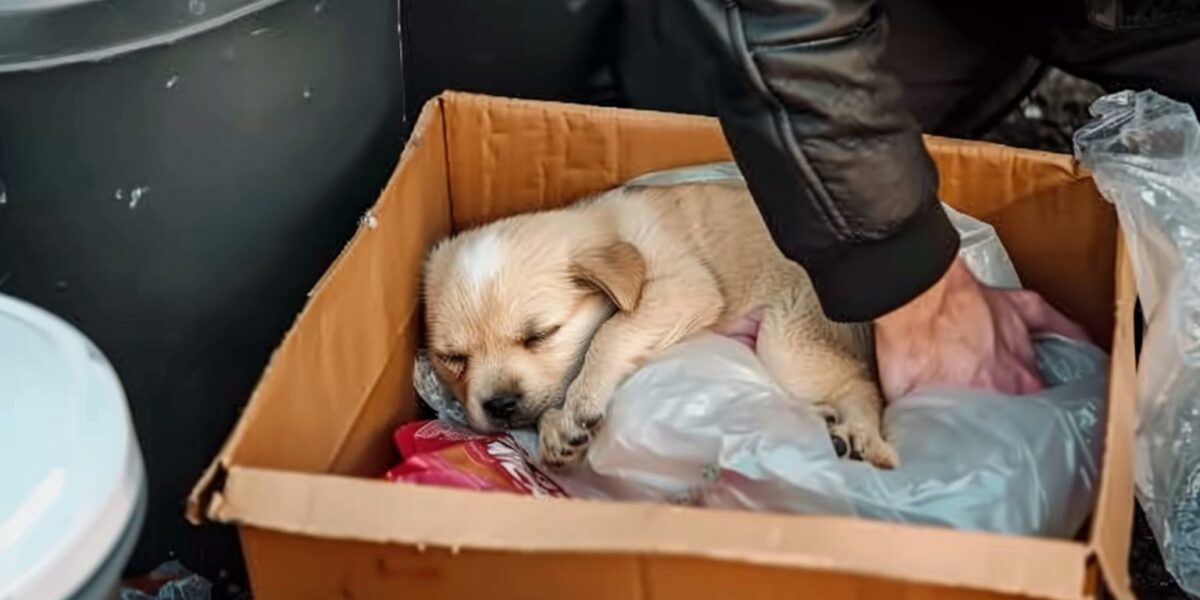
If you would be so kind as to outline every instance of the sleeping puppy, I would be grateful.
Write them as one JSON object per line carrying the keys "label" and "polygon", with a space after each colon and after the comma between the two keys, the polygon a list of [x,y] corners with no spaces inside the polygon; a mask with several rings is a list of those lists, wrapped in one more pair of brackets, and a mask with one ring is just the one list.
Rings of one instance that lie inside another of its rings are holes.
{"label": "sleeping puppy", "polygon": [[605,417],[606,407],[616,388],[643,362],[690,335],[707,330],[729,334],[758,330],[752,347],[780,386],[798,401],[811,402],[826,419],[832,434],[873,465],[889,469],[897,464],[897,455],[881,434],[882,397],[875,376],[870,325],[834,323],[825,318],[804,269],[784,257],[771,238],[745,186],[707,183],[657,187],[621,187],[565,208],[507,218],[444,240],[430,252],[423,277],[428,345],[436,370],[464,407],[471,427],[486,432],[538,424],[542,460],[551,467],[579,462]]}

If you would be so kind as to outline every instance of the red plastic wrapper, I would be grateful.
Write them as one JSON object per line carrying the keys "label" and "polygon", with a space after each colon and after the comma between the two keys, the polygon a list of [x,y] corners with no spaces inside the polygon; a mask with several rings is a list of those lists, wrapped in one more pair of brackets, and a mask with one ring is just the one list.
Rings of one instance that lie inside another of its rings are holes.
{"label": "red plastic wrapper", "polygon": [[392,438],[403,460],[385,474],[388,480],[482,491],[498,491],[535,496],[568,497],[564,490],[536,467],[532,459],[518,443],[508,434],[485,435],[438,420],[427,420],[408,423],[398,428]]}

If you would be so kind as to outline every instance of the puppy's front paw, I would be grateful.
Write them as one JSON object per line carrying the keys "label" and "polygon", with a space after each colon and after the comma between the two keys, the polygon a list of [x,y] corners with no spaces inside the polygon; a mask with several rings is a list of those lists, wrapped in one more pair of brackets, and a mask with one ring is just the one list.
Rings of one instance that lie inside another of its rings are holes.
{"label": "puppy's front paw", "polygon": [[860,458],[879,468],[892,469],[899,466],[899,458],[893,447],[884,440],[877,424],[854,414],[844,414],[834,406],[827,404],[818,404],[816,408],[826,421],[836,452],[840,456],[848,455],[852,458]]}
{"label": "puppy's front paw", "polygon": [[576,464],[582,460],[592,439],[591,432],[577,423],[570,413],[556,408],[545,411],[539,422],[539,444],[542,463],[553,468],[560,468]]}

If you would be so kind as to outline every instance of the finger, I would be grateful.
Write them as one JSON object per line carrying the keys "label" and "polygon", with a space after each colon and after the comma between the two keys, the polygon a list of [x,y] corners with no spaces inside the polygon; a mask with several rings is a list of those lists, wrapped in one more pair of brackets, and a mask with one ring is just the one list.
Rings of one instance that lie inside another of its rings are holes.
{"label": "finger", "polygon": [[1035,393],[1044,389],[1044,385],[1036,370],[1029,369],[1019,364],[1014,359],[1005,359],[998,365],[999,369],[995,372],[992,378],[992,384],[988,387],[999,393],[1010,396],[1020,396]]}
{"label": "finger", "polygon": [[1029,370],[1036,368],[1036,355],[1029,327],[1020,315],[1014,311],[1012,316],[1013,322],[1010,328],[1005,331],[1005,342],[1022,369]]}
{"label": "finger", "polygon": [[1046,387],[1037,371],[1022,368],[1016,374],[1015,387],[1017,391],[1017,395],[1024,395],[1036,393],[1041,391]]}
{"label": "finger", "polygon": [[1011,373],[1005,373],[993,377],[986,383],[980,386],[981,389],[989,390],[1001,394],[1009,396],[1020,395],[1020,388],[1018,385],[1017,378]]}
{"label": "finger", "polygon": [[1009,297],[1014,307],[1030,331],[1037,333],[1052,333],[1083,342],[1091,342],[1090,337],[1082,327],[1071,320],[1056,309],[1035,292],[1028,290],[1011,291]]}
{"label": "finger", "polygon": [[917,370],[902,354],[899,358],[891,347],[885,344],[876,344],[876,361],[880,386],[886,403],[890,403],[912,392],[914,375]]}

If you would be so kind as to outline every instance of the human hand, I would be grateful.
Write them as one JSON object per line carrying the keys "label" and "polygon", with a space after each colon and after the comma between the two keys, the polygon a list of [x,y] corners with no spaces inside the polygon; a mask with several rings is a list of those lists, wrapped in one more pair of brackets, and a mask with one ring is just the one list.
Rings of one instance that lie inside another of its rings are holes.
{"label": "human hand", "polygon": [[1035,333],[1055,333],[1078,340],[1088,340],[1086,331],[1050,306],[1038,293],[1028,290],[1012,290],[987,287],[978,281],[960,258],[956,260],[940,281],[908,304],[875,321],[875,348],[882,391],[886,400],[893,401],[923,386],[940,384],[986,389],[1014,395],[1033,393],[1044,387],[1037,369],[1031,335]]}

